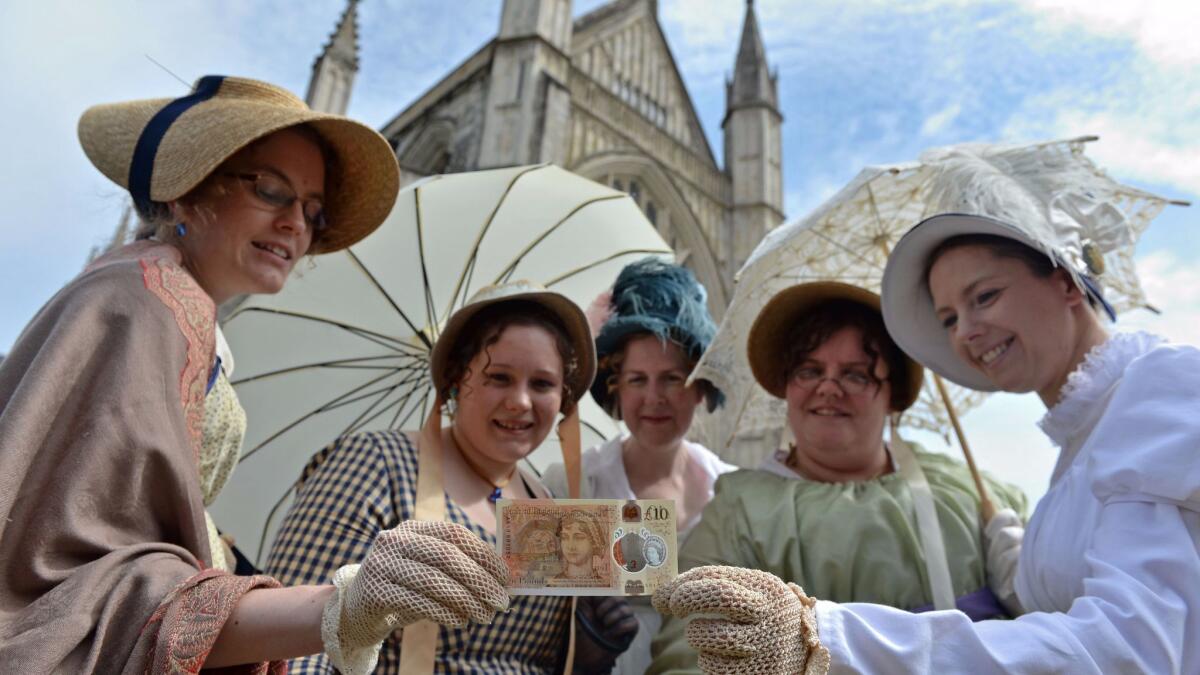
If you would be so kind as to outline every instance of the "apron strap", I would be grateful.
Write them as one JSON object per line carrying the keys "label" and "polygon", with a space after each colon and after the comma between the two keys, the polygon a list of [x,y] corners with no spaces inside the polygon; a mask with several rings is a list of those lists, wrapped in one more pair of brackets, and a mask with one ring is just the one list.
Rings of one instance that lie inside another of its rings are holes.
{"label": "apron strap", "polygon": [[[445,520],[445,500],[442,473],[441,422],[441,401],[437,401],[420,433],[418,444],[418,470],[414,520]],[[436,623],[425,620],[406,626],[402,632],[400,675],[428,675],[433,673],[440,631]],[[578,406],[557,425],[567,478],[569,495],[573,498],[579,498],[581,481],[581,437]],[[573,668],[575,648],[575,615],[578,598],[572,597],[570,605],[567,654],[563,673],[570,675]]]}
{"label": "apron strap", "polygon": [[[569,497],[573,499],[580,499],[582,474],[581,457],[581,435],[578,405],[576,404],[572,411],[559,423],[557,430],[560,442]],[[572,674],[576,643],[576,616],[578,597],[572,597],[570,605],[567,652],[564,667],[564,675]]]}
{"label": "apron strap", "polygon": [[956,608],[955,600],[944,543],[929,483],[909,444],[900,437],[895,416],[891,416],[891,449],[901,475],[909,486],[926,564],[926,569],[932,593],[934,607],[939,610]]}
{"label": "apron strap", "polygon": [[[414,515],[414,520],[440,521],[445,519],[445,498],[442,474],[441,413],[442,402],[438,399],[420,433],[418,443],[418,463]],[[429,675],[433,673],[440,632],[440,625],[428,620],[421,620],[402,629],[399,675]]]}

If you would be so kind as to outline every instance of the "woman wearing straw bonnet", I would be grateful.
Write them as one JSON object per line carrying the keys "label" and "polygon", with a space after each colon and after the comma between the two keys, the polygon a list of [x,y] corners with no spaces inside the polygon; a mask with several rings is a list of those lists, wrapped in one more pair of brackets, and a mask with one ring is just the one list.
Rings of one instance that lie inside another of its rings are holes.
{"label": "woman wearing straw bonnet", "polygon": [[260,81],[208,75],[183,98],[146,100],[97,106],[85,112],[78,127],[82,148],[100,171],[130,192],[150,237],[100,257],[45,305],[19,338],[0,370],[0,650],[4,670],[16,672],[196,672],[203,667],[237,666],[244,672],[279,671],[283,659],[328,649],[336,653],[373,648],[351,639],[431,614],[425,593],[398,593],[396,582],[411,574],[413,547],[468,558],[480,575],[455,589],[477,600],[476,620],[486,621],[506,602],[499,557],[448,527],[411,527],[381,534],[356,578],[338,592],[332,585],[282,589],[272,578],[231,576],[205,507],[215,497],[236,459],[246,421],[227,378],[232,366],[215,320],[217,305],[238,294],[278,292],[301,256],[339,250],[365,237],[384,220],[395,199],[399,175],[390,147],[376,132],[350,119],[311,111],[291,93]]}
{"label": "woman wearing straw bonnet", "polygon": [[[706,381],[686,384],[697,361],[712,339],[716,329],[706,306],[706,292],[688,269],[652,257],[628,265],[621,271],[610,293],[602,294],[588,311],[598,358],[598,374],[591,387],[593,399],[615,419],[624,421],[629,432],[585,452],[583,459],[585,482],[581,493],[584,498],[675,499],[680,543],[693,530],[712,494],[717,476],[735,469],[699,443],[686,440],[697,407],[705,402],[711,412],[721,401],[721,393]],[[647,598],[633,601],[640,628],[632,646],[619,659],[614,672],[639,675],[650,665],[650,644],[662,621]],[[566,496],[566,476],[561,465],[550,466],[545,482],[557,496]]]}
{"label": "woman wearing straw bonnet", "polygon": [[[938,214],[919,223],[893,249],[884,277],[884,313],[889,328],[902,348],[942,376],[974,389],[1037,393],[1049,410],[1039,425],[1061,450],[1048,490],[1028,524],[1014,581],[1018,599],[1027,612],[1013,621],[970,623],[957,611],[910,616],[883,607],[815,601],[774,579],[727,568],[709,568],[690,578],[683,576],[655,602],[684,614],[698,576],[714,575],[720,585],[750,583],[779,600],[781,612],[801,615],[801,620],[770,627],[774,648],[796,652],[801,644],[829,655],[830,672],[1113,673],[1200,673],[1200,468],[1200,423],[1194,411],[1200,398],[1200,351],[1144,334],[1108,334],[1098,314],[1114,315],[1089,271],[1102,272],[1101,246],[1112,245],[1129,225],[1106,193],[1082,179],[1027,188],[1011,168],[964,156],[954,167]],[[751,633],[767,626],[742,614],[737,630]]]}
{"label": "woman wearing straw bonnet", "polygon": [[[1007,614],[988,586],[989,573],[980,536],[978,497],[966,466],[944,455],[917,451],[896,437],[883,440],[888,418],[911,407],[920,392],[924,371],[892,342],[883,324],[878,295],[838,282],[812,282],[781,290],[763,307],[748,333],[748,356],[754,376],[768,393],[786,400],[788,423],[796,442],[768,457],[758,469],[723,475],[698,527],[681,549],[680,569],[711,565],[746,567],[796,583],[819,597],[845,602],[874,602],[912,611],[928,611],[939,598],[978,619]],[[653,673],[696,672],[713,662],[687,645],[683,620],[668,617],[655,643]],[[1001,506],[1024,510],[1024,496],[1013,488],[989,481],[991,492]]]}
{"label": "woman wearing straw bonnet", "polygon": [[[565,418],[560,426],[565,457],[578,469],[578,403],[596,372],[594,352],[585,315],[569,298],[524,281],[482,289],[449,319],[434,346],[430,368],[438,402],[420,434],[395,431],[364,433],[341,438],[316,455],[301,475],[294,503],[271,550],[267,571],[290,583],[313,583],[360,559],[378,533],[410,519],[450,522],[468,528],[477,543],[495,548],[495,503],[499,498],[522,499],[550,497],[536,476],[517,465],[544,441],[560,412]],[[571,599],[557,596],[519,596],[488,626],[466,626],[466,621],[410,626],[387,639],[376,672],[560,673],[569,645]],[[612,659],[585,639],[581,631],[575,665],[582,672],[606,672],[602,662]],[[636,626],[630,612],[610,603],[617,610],[597,629],[615,642]],[[292,661],[290,673],[328,672],[333,664],[324,655]],[[442,429],[441,408],[451,416],[451,424]],[[557,546],[547,552],[557,559]]]}

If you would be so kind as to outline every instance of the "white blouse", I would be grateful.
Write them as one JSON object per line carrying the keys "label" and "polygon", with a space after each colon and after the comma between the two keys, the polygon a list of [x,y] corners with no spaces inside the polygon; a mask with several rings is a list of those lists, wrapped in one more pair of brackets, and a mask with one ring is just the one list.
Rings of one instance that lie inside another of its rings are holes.
{"label": "white blouse", "polygon": [[[622,443],[629,437],[626,433],[585,451],[582,456],[582,470],[583,480],[580,487],[581,499],[638,499],[630,485],[623,460]],[[724,462],[717,455],[700,444],[683,441],[693,463],[705,472],[707,479],[705,504],[713,498],[716,478],[721,474],[737,470],[736,466]],[[555,497],[564,498],[567,493],[565,473],[560,462],[548,467],[542,478],[543,483]],[[678,539],[680,544],[699,521],[701,514],[699,510],[689,518],[689,523],[681,524],[678,530]]]}
{"label": "white blouse", "polygon": [[817,603],[818,633],[834,659],[831,673],[1200,673],[1200,349],[1171,345],[1147,334],[1117,334],[1093,351],[1070,377],[1059,402],[1039,424],[1061,451],[1050,485],[1028,524],[1016,578],[1017,597],[1029,613],[1014,620],[973,623],[957,610],[916,615],[876,605]]}

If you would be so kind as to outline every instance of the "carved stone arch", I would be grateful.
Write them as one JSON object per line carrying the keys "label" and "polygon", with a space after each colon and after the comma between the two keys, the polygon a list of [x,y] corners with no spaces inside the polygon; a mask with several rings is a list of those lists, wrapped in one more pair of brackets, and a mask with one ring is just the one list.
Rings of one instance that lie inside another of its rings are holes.
{"label": "carved stone arch", "polygon": [[610,174],[620,174],[638,177],[650,192],[661,201],[660,208],[665,208],[670,214],[670,226],[675,236],[691,254],[685,262],[707,290],[709,308],[715,319],[719,322],[728,303],[728,290],[725,286],[720,266],[708,239],[687,202],[663,169],[652,160],[639,154],[606,152],[585,157],[569,169],[585,177],[602,182]]}
{"label": "carved stone arch", "polygon": [[451,142],[455,128],[454,120],[447,118],[434,118],[414,133],[397,151],[397,156],[400,166],[405,169],[423,175],[446,173],[448,166],[452,160]]}

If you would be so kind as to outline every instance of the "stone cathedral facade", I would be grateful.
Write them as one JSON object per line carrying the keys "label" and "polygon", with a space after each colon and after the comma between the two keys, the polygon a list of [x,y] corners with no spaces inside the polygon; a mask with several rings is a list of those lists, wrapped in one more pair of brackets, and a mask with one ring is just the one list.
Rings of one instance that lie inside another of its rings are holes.
{"label": "stone cathedral facade", "polygon": [[[657,0],[615,0],[573,20],[571,0],[503,0],[498,33],[380,129],[395,150],[405,184],[426,175],[550,162],[628,193],[709,291],[711,309],[719,320],[732,294],[733,276],[766,232],[783,221],[781,124],[776,75],[769,70],[752,0],[748,0],[731,76],[727,81],[723,123],[724,167],[717,162],[657,17]],[[314,67],[306,98],[311,108],[345,113],[358,67],[357,0],[351,0]]]}

